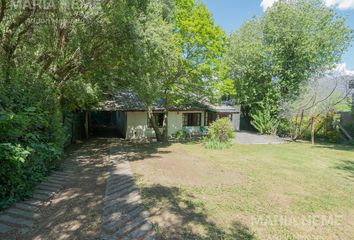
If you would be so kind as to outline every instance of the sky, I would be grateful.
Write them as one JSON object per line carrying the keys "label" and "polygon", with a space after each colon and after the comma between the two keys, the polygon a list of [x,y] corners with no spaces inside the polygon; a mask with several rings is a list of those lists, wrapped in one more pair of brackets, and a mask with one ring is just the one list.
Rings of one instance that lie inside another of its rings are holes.
{"label": "sky", "polygon": [[[221,26],[228,34],[236,30],[247,20],[255,16],[261,16],[266,8],[270,7],[277,0],[208,0],[199,0],[204,2],[209,10],[214,16],[216,24]],[[324,0],[327,6],[334,7],[339,14],[347,18],[347,25],[354,29],[354,0]],[[341,67],[348,71],[354,71],[354,46],[351,46],[347,53],[343,57]],[[354,45],[354,42],[351,44]]]}

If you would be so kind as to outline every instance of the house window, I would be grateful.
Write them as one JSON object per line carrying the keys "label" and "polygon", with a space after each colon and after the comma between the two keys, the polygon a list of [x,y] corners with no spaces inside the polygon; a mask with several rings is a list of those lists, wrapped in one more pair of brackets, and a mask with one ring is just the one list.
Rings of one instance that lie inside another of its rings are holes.
{"label": "house window", "polygon": [[[164,114],[162,113],[154,113],[153,116],[155,119],[155,121],[158,127],[161,128],[163,127],[164,118]],[[152,125],[148,117],[148,127],[151,128],[152,128]]]}
{"label": "house window", "polygon": [[186,113],[184,114],[183,115],[183,126],[201,126],[201,113]]}

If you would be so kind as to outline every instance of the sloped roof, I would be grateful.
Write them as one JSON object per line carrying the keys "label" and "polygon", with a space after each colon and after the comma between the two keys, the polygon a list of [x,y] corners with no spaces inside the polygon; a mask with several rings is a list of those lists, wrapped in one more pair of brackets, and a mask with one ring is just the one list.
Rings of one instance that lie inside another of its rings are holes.
{"label": "sloped roof", "polygon": [[[100,111],[146,111],[147,109],[146,105],[142,102],[137,94],[131,91],[125,91],[123,92],[119,92],[113,96],[107,97],[108,100],[99,103],[97,107],[92,110]],[[173,106],[169,107],[168,111],[199,111],[208,110],[216,112],[230,113],[234,113],[239,112],[239,107],[236,107],[229,105],[226,103],[222,105],[214,105],[210,103],[206,100],[202,100],[198,101],[194,101],[189,104],[185,104],[178,106]],[[165,110],[163,101],[157,101],[153,103],[153,111],[161,111]]]}

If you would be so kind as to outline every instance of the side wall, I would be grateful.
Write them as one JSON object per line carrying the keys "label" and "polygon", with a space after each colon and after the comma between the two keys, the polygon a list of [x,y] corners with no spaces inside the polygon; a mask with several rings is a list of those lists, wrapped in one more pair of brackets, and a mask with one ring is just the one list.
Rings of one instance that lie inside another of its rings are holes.
{"label": "side wall", "polygon": [[239,106],[237,106],[235,107],[238,113],[233,114],[232,118],[233,122],[233,125],[236,131],[240,131],[240,121],[241,111],[241,107]]}
{"label": "side wall", "polygon": [[[151,138],[155,137],[155,133],[153,129],[148,127],[148,123],[147,112],[127,112],[127,119],[126,138],[128,139]],[[168,112],[168,132],[169,136],[173,135],[183,128],[183,113],[202,113],[201,120],[204,127],[204,117],[205,111],[184,111],[182,112]],[[199,129],[199,126],[194,128]]]}

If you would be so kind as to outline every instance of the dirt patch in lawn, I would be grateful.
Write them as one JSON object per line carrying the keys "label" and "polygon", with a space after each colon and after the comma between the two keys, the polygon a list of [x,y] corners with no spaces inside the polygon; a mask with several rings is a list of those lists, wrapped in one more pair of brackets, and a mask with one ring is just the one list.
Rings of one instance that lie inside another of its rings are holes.
{"label": "dirt patch in lawn", "polygon": [[[144,173],[144,180],[148,182],[154,182],[163,183],[167,185],[172,184],[178,184],[195,187],[204,185],[215,186],[233,185],[247,182],[247,177],[242,175],[235,169],[219,168],[213,165],[213,159],[200,159],[199,157],[188,154],[187,156],[182,144],[177,144],[169,146],[158,144],[142,144],[136,145],[126,144],[125,149],[128,153],[132,167],[134,168],[136,173]],[[144,164],[140,164],[142,160]]]}
{"label": "dirt patch in lawn", "polygon": [[22,239],[48,240],[49,239],[61,240],[68,239],[99,239],[100,235],[101,219],[103,206],[102,206],[106,182],[110,166],[109,159],[108,140],[93,140],[84,144],[77,150],[73,151],[65,162],[67,164],[64,168],[68,168],[74,172],[72,181],[49,202],[47,207],[43,208],[41,212],[39,221],[35,228],[26,236]]}

